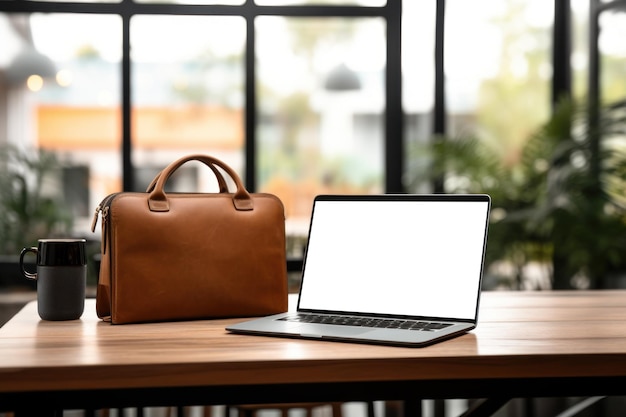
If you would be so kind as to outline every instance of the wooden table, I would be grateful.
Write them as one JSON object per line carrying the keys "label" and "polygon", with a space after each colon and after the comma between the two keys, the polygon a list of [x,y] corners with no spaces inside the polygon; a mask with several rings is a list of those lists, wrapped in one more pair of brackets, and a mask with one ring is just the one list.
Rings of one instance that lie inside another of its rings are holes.
{"label": "wooden table", "polygon": [[32,407],[81,408],[315,401],[408,400],[430,398],[540,397],[541,396],[626,395],[626,291],[529,292],[487,292],[483,294],[478,327],[469,334],[425,348],[404,348],[236,335],[225,333],[224,326],[234,320],[197,321],[113,326],[97,319],[93,300],[87,300],[86,311],[81,320],[61,322],[39,321],[35,302],[29,303],[0,330],[0,411]]}

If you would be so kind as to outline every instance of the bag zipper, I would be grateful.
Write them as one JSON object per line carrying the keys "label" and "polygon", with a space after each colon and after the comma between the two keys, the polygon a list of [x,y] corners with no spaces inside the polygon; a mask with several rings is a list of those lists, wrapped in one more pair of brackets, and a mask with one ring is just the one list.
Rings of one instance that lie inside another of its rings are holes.
{"label": "bag zipper", "polygon": [[92,233],[96,232],[95,231],[99,215],[102,214],[102,223],[103,227],[102,240],[103,238],[102,247],[102,254],[106,253],[107,238],[109,233],[108,220],[108,216],[111,204],[113,200],[120,192],[116,192],[118,193],[113,193],[104,198],[100,204],[96,207],[94,215],[91,226]]}

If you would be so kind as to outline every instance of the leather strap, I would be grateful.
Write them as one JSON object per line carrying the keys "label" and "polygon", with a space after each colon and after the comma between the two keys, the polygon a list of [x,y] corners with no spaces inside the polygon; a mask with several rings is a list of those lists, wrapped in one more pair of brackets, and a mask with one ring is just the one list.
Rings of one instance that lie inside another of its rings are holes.
{"label": "leather strap", "polygon": [[[166,182],[175,170],[185,163],[191,161],[198,161],[203,163],[212,169],[217,178],[219,183],[221,178],[225,186],[223,178],[215,166],[219,167],[227,173],[235,183],[236,190],[232,198],[234,206],[236,210],[245,211],[253,210],[253,202],[251,197],[245,188],[239,176],[227,165],[216,158],[206,155],[191,155],[180,158],[169,165],[155,178],[156,182],[154,186],[150,185],[148,188],[149,195],[148,200],[148,204],[151,211],[164,212],[169,211],[169,202],[166,194],[164,191],[164,186]],[[220,193],[223,187],[220,183]]]}
{"label": "leather strap", "polygon": [[[217,180],[219,188],[219,193],[228,193],[228,186],[223,176],[219,170],[212,164],[208,163],[205,161],[199,161],[206,164],[213,172]],[[151,182],[149,186],[147,187],[146,192],[149,193],[153,191],[156,185],[157,181],[161,175],[163,171],[160,171],[154,178]]]}

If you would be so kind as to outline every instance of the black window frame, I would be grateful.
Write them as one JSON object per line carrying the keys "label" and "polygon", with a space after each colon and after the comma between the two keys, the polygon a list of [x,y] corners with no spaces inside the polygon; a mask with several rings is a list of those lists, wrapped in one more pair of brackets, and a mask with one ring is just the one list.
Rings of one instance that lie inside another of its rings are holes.
{"label": "black window frame", "polygon": [[[129,29],[131,17],[138,15],[183,15],[240,16],[246,20],[245,80],[245,127],[245,172],[244,179],[247,189],[256,191],[256,142],[257,107],[254,20],[260,16],[309,17],[343,17],[347,18],[380,17],[386,21],[386,50],[384,136],[385,193],[401,193],[406,191],[403,183],[404,167],[404,111],[402,105],[402,0],[388,0],[384,6],[372,7],[353,5],[319,5],[265,6],[255,4],[253,0],[246,0],[242,5],[208,5],[186,4],[136,3],[131,0],[122,0],[118,3],[89,3],[26,1],[0,1],[0,12],[15,13],[70,13],[111,14],[121,16],[123,22],[122,65],[122,138],[121,151],[123,175],[123,190],[133,190],[131,107],[131,69]],[[571,97],[571,13],[570,0],[554,0],[554,14],[552,56],[553,75],[551,100],[554,107],[560,99]],[[446,0],[419,0],[436,2],[434,55],[435,59],[435,71],[433,119],[432,134],[437,135],[446,135],[445,71],[444,55],[445,15]],[[623,4],[624,0],[616,0],[610,3],[602,3],[598,0],[590,0],[590,48],[589,99],[592,104],[598,99],[598,94],[597,20],[600,13],[616,4]],[[443,191],[435,184],[434,191]]]}
{"label": "black window frame", "polygon": [[123,0],[119,3],[97,3],[18,1],[0,2],[0,12],[17,13],[82,13],[119,15],[122,19],[122,104],[122,142],[121,146],[123,191],[133,190],[134,179],[132,159],[132,133],[131,118],[132,100],[131,93],[130,20],[136,15],[182,15],[237,16],[246,19],[244,128],[245,136],[245,170],[244,181],[248,190],[253,192],[257,189],[256,166],[256,129],[257,121],[256,70],[256,48],[254,23],[257,16],[307,17],[342,17],[346,18],[377,17],[386,20],[386,54],[384,131],[385,193],[404,193],[402,182],[403,168],[403,136],[402,81],[401,61],[402,1],[389,0],[386,5],[378,7],[321,5],[266,6],[256,4],[251,0],[247,0],[241,5],[217,5],[138,3],[128,0]]}

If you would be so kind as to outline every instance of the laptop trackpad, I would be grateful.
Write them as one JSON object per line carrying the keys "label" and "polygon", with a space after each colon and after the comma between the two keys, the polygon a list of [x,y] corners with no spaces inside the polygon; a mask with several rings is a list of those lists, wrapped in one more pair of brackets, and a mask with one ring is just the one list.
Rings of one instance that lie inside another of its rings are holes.
{"label": "laptop trackpad", "polygon": [[304,326],[305,328],[300,331],[301,336],[306,337],[352,337],[366,333],[371,332],[373,329],[352,328],[344,326],[319,326]]}

